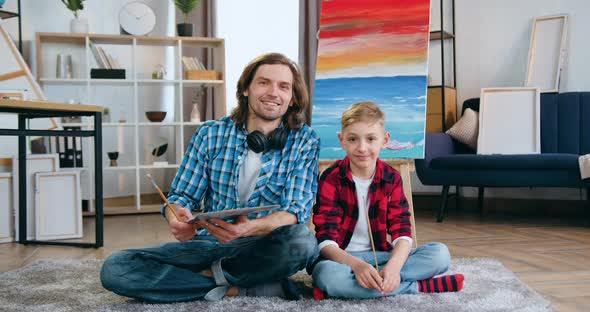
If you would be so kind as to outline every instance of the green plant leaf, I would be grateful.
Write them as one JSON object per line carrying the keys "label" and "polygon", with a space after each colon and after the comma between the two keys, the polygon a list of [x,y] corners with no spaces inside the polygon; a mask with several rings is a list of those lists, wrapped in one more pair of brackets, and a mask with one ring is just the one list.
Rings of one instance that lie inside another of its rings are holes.
{"label": "green plant leaf", "polygon": [[61,0],[67,8],[73,12],[79,11],[84,9],[83,2],[86,0]]}
{"label": "green plant leaf", "polygon": [[175,5],[179,10],[185,14],[189,13],[199,4],[200,0],[174,0]]}

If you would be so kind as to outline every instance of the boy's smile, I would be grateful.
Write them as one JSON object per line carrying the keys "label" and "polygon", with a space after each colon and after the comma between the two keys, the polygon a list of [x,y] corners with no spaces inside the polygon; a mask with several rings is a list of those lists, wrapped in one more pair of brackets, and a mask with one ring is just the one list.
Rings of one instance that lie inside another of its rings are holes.
{"label": "boy's smile", "polygon": [[375,168],[377,159],[382,148],[386,145],[390,138],[390,134],[386,133],[382,123],[378,122],[370,124],[363,121],[359,121],[353,123],[345,128],[342,132],[338,134],[338,138],[350,161],[351,170],[354,176],[367,179],[373,175]]}

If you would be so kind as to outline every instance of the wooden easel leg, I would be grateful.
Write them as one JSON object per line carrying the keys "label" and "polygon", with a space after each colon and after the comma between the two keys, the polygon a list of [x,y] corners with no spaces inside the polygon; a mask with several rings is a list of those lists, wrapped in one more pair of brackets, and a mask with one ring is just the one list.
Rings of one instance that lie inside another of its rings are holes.
{"label": "wooden easel leg", "polygon": [[399,172],[402,178],[404,194],[407,200],[409,206],[409,210],[411,214],[411,220],[412,234],[414,246],[412,247],[417,247],[417,241],[418,243],[416,232],[415,219],[414,214],[412,192],[410,172],[411,168],[410,161],[406,162],[399,163],[398,168],[396,168]]}

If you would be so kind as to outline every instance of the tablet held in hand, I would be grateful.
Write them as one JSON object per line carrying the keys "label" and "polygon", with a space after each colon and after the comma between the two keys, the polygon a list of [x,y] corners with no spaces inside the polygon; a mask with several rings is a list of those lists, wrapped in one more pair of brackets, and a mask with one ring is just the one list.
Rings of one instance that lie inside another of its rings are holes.
{"label": "tablet held in hand", "polygon": [[190,220],[186,223],[194,223],[199,220],[205,220],[213,218],[223,219],[225,218],[236,217],[242,215],[247,215],[251,214],[276,209],[280,207],[280,205],[271,205],[267,206],[248,207],[216,211],[201,213],[195,216]]}

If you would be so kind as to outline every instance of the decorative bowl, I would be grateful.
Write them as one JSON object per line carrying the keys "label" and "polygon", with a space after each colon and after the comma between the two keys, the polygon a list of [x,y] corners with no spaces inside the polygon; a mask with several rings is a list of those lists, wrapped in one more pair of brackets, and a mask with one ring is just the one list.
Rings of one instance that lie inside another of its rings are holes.
{"label": "decorative bowl", "polygon": [[147,119],[152,122],[161,122],[165,119],[167,112],[165,111],[146,111],[145,114]]}

